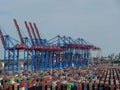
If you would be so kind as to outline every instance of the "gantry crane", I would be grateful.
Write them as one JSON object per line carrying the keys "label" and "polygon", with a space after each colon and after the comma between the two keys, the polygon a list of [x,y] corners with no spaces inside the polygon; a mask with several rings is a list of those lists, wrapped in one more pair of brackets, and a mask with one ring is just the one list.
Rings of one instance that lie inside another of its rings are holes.
{"label": "gantry crane", "polygon": [[24,70],[28,70],[30,68],[31,64],[31,48],[29,44],[30,44],[29,41],[29,40],[26,36],[24,39],[21,33],[20,28],[18,24],[16,19],[13,20],[16,27],[16,29],[18,33],[20,41],[20,44],[16,44],[20,47],[21,47],[21,48],[24,52],[24,61],[23,59]]}
{"label": "gantry crane", "polygon": [[[37,27],[35,23],[33,23],[34,27],[33,29],[32,23],[29,23],[30,26],[32,31],[32,34],[31,34],[30,29],[26,21],[25,23],[26,27],[29,35],[31,39],[31,42],[35,43],[33,44],[34,50],[33,49],[34,53],[33,57],[34,65],[35,66],[37,66],[36,70],[37,69],[49,69],[55,67],[56,67],[56,54],[57,52],[61,52],[63,49],[57,46],[53,45],[49,45],[45,44],[48,42],[46,40],[41,38]],[[33,33],[34,38],[34,39],[33,39],[32,35]],[[37,39],[36,37],[36,33],[38,37]],[[33,42],[34,40],[35,39],[35,42]],[[37,46],[37,50],[36,48]]]}
{"label": "gantry crane", "polygon": [[62,63],[63,67],[80,66],[87,65],[88,60],[89,58],[90,50],[94,48],[94,46],[90,44],[87,43],[84,39],[80,39],[80,38],[76,40],[74,40],[70,37],[66,37],[66,36],[61,37],[60,35],[57,36],[49,40],[49,44],[53,45],[51,44],[53,44],[66,48],[66,49],[62,54],[61,52],[61,57],[62,55],[63,59]]}
{"label": "gantry crane", "polygon": [[1,30],[0,28],[0,36],[4,49],[4,72],[10,72],[15,73],[13,72],[18,72],[19,66],[19,51],[21,48],[15,43],[14,42],[15,39],[14,39],[8,35],[3,35],[2,31]]}

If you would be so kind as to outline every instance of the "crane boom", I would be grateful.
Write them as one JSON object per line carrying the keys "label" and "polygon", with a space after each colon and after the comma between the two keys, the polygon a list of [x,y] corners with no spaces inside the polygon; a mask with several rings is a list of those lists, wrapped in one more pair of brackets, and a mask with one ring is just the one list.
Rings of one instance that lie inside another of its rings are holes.
{"label": "crane boom", "polygon": [[41,37],[38,29],[35,23],[33,23],[35,29],[39,39],[41,39]]}
{"label": "crane boom", "polygon": [[13,20],[17,30],[21,43],[24,44],[24,41],[22,35],[20,31],[20,29],[17,23],[16,19]]}
{"label": "crane boom", "polygon": [[6,43],[3,36],[1,29],[0,30],[0,36],[2,43],[3,47],[5,48]]}
{"label": "crane boom", "polygon": [[31,34],[30,29],[26,21],[24,22],[28,32],[32,45],[34,46],[34,42]]}
{"label": "crane boom", "polygon": [[36,38],[37,40],[34,29],[31,22],[29,22],[30,27],[32,31],[33,35],[36,41]]}

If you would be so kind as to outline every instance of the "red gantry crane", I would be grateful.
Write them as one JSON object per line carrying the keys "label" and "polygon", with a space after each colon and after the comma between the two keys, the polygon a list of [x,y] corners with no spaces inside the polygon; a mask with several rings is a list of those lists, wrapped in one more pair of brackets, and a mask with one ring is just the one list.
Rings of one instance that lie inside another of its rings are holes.
{"label": "red gantry crane", "polygon": [[31,65],[30,66],[31,62],[31,53],[30,55],[31,51],[31,47],[29,46],[28,45],[29,41],[27,37],[23,38],[22,34],[21,34],[19,25],[18,24],[16,19],[13,20],[16,27],[17,33],[18,31],[19,38],[21,42],[21,44],[17,44],[17,47],[20,47],[23,51],[24,49],[24,61],[23,59],[24,63],[24,70],[28,70]]}

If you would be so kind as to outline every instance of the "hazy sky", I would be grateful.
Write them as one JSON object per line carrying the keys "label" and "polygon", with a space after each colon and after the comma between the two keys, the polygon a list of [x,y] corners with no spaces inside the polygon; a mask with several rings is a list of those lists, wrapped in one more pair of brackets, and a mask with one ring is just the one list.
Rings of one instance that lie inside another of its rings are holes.
{"label": "hazy sky", "polygon": [[[75,39],[79,37],[84,39],[102,48],[102,53],[103,55],[107,55],[112,53],[116,54],[120,52],[120,40],[119,42],[120,36],[120,0],[1,0],[0,3],[0,24],[1,28],[9,34],[15,38],[19,39],[13,22],[13,18],[16,18],[21,28],[23,35],[29,36],[28,35],[25,28],[24,23],[25,20],[29,21],[36,22],[42,37],[45,38],[49,39],[59,34],[62,36],[64,35],[73,37]],[[0,53],[2,58],[3,58],[3,48],[1,42],[0,44],[0,49],[1,49]]]}

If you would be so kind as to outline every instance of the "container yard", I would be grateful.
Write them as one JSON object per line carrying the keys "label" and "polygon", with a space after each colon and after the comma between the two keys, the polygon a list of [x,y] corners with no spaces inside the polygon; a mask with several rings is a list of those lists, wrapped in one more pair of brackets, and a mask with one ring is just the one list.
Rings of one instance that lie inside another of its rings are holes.
{"label": "container yard", "polygon": [[77,67],[63,68],[61,69],[59,68],[51,70],[41,70],[32,72],[30,71],[25,71],[21,73],[15,73],[13,74],[5,73],[0,76],[0,90],[120,90],[120,70],[119,66],[115,65],[109,65],[103,64],[101,65],[95,65],[83,67]]}

